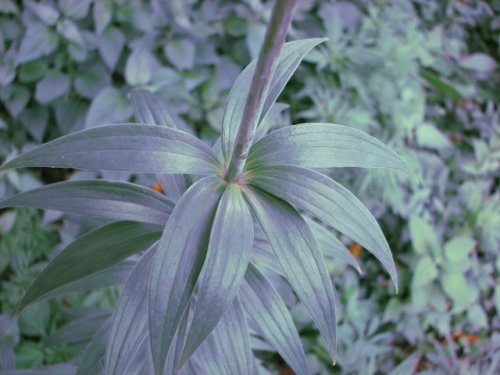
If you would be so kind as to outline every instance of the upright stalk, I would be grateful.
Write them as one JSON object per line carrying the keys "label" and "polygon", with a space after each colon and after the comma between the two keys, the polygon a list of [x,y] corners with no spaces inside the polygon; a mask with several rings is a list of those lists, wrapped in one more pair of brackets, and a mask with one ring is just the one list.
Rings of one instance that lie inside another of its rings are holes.
{"label": "upright stalk", "polygon": [[233,154],[226,176],[226,181],[237,181],[242,173],[252,142],[259,119],[264,100],[264,95],[270,83],[270,77],[275,63],[285,41],[287,31],[291,22],[293,12],[298,0],[276,0],[258,59],[247,99],[245,105],[242,120],[238,130],[237,139]]}

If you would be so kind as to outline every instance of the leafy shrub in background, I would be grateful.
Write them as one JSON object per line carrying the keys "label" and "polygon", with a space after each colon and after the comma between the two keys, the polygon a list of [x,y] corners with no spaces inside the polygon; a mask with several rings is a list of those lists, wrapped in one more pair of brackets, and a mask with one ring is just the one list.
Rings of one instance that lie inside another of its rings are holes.
{"label": "leafy shrub in background", "polygon": [[[496,171],[498,167],[498,71],[495,67],[498,60],[498,6],[495,2],[429,1],[408,1],[308,2],[299,7],[291,33],[293,39],[326,35],[331,39],[314,50],[305,58],[309,63],[301,68],[282,96],[292,107],[276,104],[263,121],[274,126],[307,121],[345,123],[363,129],[394,147],[419,176],[420,186],[410,186],[396,175],[371,171],[361,174],[348,169],[338,170],[331,176],[347,184],[376,215],[393,249],[400,276],[400,293],[393,297],[377,285],[387,282],[362,252],[358,260],[344,253],[344,261],[366,269],[361,280],[341,262],[330,260],[331,249],[323,253],[338,290],[338,364],[334,369],[307,315],[278,277],[272,281],[290,308],[307,355],[311,371],[322,373],[387,373],[391,371],[445,373],[492,373],[498,364],[498,336],[494,334],[498,321],[499,302],[497,257],[499,225]],[[1,89],[0,154],[13,156],[41,142],[85,127],[89,106],[102,121],[119,121],[92,103],[103,100],[129,116],[133,111],[124,94],[135,84],[154,91],[169,108],[178,126],[191,124],[202,138],[213,140],[219,131],[225,98],[242,65],[257,53],[270,7],[259,2],[183,2],[183,6],[161,7],[161,2],[43,2],[58,12],[57,22],[47,25],[33,12],[31,4],[5,1],[0,4],[0,28],[3,40],[0,76],[7,72],[12,81]],[[58,292],[66,296],[50,303],[51,321],[46,334],[36,336],[24,325],[20,326],[21,343],[15,321],[2,314],[0,347],[12,369],[15,347],[18,368],[60,362],[83,350],[87,339],[93,336],[98,320],[82,320],[80,315],[99,316],[96,304],[109,313],[119,295],[117,288],[98,289],[92,293],[66,294],[123,283],[137,259],[132,257]],[[0,176],[0,195],[9,195],[51,182],[69,178],[74,180],[100,177],[149,185],[158,180],[151,176],[108,172],[35,171],[23,169],[7,171]],[[25,33],[33,24],[41,24],[59,41],[52,53],[17,66],[14,62]],[[61,243],[49,257],[53,258],[74,237],[107,222],[101,218],[84,219],[79,215],[46,213],[43,222],[56,222]],[[70,78],[68,91],[47,104],[39,102],[35,91],[49,69]],[[86,54],[73,54],[76,45],[64,37],[58,22],[69,19],[84,37]],[[456,298],[444,278],[456,273],[471,303],[461,302],[462,309],[455,309]],[[467,266],[448,265],[449,254],[461,246],[456,237],[476,246],[459,262]],[[70,331],[74,327],[87,332],[80,343],[65,340],[63,335],[47,340],[64,323]],[[252,345],[269,368],[278,366],[268,344],[252,338]],[[146,60],[154,78],[133,78],[136,66]],[[101,34],[114,35],[120,43],[108,44],[108,54],[95,43]],[[2,276],[2,294],[15,298],[4,280],[11,280],[13,270],[9,265]],[[176,184],[160,181],[170,197],[177,197]],[[421,261],[426,263],[437,272],[411,272]],[[434,243],[432,252],[417,250],[419,243]],[[25,79],[34,68],[46,66],[33,80]],[[95,92],[83,94],[82,86],[99,87]],[[114,67],[105,62],[113,52],[117,57]],[[9,222],[12,210],[1,214],[2,222]],[[36,273],[23,274],[23,284]],[[44,262],[32,265],[35,270],[43,269]],[[356,257],[358,244],[349,245]],[[134,52],[140,44],[146,47],[140,52]],[[60,371],[72,371],[62,365]]]}

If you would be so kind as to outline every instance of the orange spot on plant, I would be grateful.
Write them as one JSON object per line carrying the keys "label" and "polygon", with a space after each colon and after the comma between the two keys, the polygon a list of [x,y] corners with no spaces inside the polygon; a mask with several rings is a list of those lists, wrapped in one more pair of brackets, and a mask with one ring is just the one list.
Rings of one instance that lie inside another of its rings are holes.
{"label": "orange spot on plant", "polygon": [[158,192],[163,194],[165,193],[162,186],[158,183],[155,183],[150,187],[154,190]]}
{"label": "orange spot on plant", "polygon": [[359,258],[360,257],[361,249],[362,249],[361,245],[355,242],[350,245],[349,245],[348,249],[355,258]]}

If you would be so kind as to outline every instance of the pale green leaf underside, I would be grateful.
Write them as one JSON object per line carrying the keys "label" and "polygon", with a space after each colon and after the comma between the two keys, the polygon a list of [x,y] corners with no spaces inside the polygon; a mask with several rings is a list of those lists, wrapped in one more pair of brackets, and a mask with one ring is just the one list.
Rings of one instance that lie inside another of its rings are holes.
{"label": "pale green leaf underside", "polygon": [[181,131],[158,126],[143,124],[118,124],[95,127],[64,136],[39,146],[7,162],[1,167],[0,171],[10,168],[41,167],[78,168],[82,169],[125,171],[139,173],[192,174],[199,174],[216,173],[219,167],[219,163],[216,156],[207,144],[193,136]]}
{"label": "pale green leaf underside", "polygon": [[196,352],[194,357],[197,368],[197,374],[212,375],[254,375],[253,360],[253,354],[250,345],[250,341],[245,314],[238,298],[235,298],[232,304],[226,311],[223,318],[205,341]]}
{"label": "pale green leaf underside", "polygon": [[374,168],[386,168],[398,170],[410,174],[408,167],[402,159],[392,150],[380,141],[364,132],[350,127],[340,125],[323,123],[306,123],[282,128],[270,133],[252,146],[246,168],[250,170],[257,168],[261,165],[295,165],[308,168],[326,168],[349,167]]}
{"label": "pale green leaf underside", "polygon": [[336,317],[333,285],[321,253],[311,231],[299,213],[285,201],[261,191],[251,189],[244,193],[256,218],[263,230],[271,247],[275,253],[287,279],[317,326],[326,343],[331,356],[335,361],[336,349]]}
{"label": "pale green leaf underside", "polygon": [[117,220],[129,220],[164,225],[175,204],[163,195],[145,187],[127,182],[114,182],[102,180],[80,180],[78,181],[65,181],[30,190],[5,199],[0,201],[0,208],[9,207],[29,207],[61,211],[67,213],[99,217]]}
{"label": "pale green leaf underside", "polygon": [[274,347],[291,367],[297,375],[309,375],[306,356],[298,333],[291,316],[283,300],[272,284],[266,278],[254,265],[250,264],[245,275],[245,282],[243,283],[239,293],[239,298],[243,306],[248,317],[252,319],[256,324],[257,333],[264,338]]}
{"label": "pale green leaf underside", "polygon": [[[262,120],[276,100],[302,60],[312,48],[328,39],[322,38],[314,38],[289,42],[285,44],[276,62],[268,89],[259,118]],[[237,79],[230,92],[226,105],[223,118],[222,133],[222,149],[225,160],[229,161],[235,145],[237,133],[242,119],[245,104],[253,77],[256,64],[256,60],[253,60],[242,72]]]}
{"label": "pale green leaf underside", "polygon": [[387,241],[376,220],[364,204],[347,189],[328,177],[318,172],[308,169],[292,166],[270,166],[254,170],[250,179],[250,183],[283,199],[298,208],[302,209],[323,222],[345,234],[368,250],[379,260],[389,273],[396,287],[398,283],[394,261]]}
{"label": "pale green leaf underside", "polygon": [[163,367],[177,328],[187,308],[206,255],[210,232],[216,209],[223,191],[223,185],[221,179],[214,177],[205,177],[191,186],[181,198],[172,212],[159,242],[150,278],[149,291],[149,328],[151,345],[155,374],[159,375],[163,373]]}
{"label": "pale green leaf underside", "polygon": [[191,326],[186,341],[183,357],[183,362],[191,355],[212,331],[224,314],[226,310],[231,304],[239,289],[248,264],[253,244],[254,236],[252,214],[242,194],[241,187],[230,183],[226,188],[219,203],[212,228],[205,262],[198,283],[198,291]]}
{"label": "pale green leaf underside", "polygon": [[148,315],[147,304],[147,297],[149,282],[149,277],[156,248],[155,246],[146,252],[134,268],[126,282],[112,318],[112,324],[110,332],[110,336],[106,350],[106,357],[105,363],[107,375],[116,375],[127,374],[127,368],[132,361],[143,354],[139,351],[146,347],[140,344],[148,339],[147,319]]}

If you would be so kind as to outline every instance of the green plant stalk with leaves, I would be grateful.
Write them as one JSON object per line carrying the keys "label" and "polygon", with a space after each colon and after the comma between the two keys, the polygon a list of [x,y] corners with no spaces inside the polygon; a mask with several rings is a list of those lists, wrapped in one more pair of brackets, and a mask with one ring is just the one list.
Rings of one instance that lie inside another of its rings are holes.
{"label": "green plant stalk with leaves", "polygon": [[[0,207],[27,206],[107,218],[111,222],[91,231],[74,241],[47,266],[29,288],[18,309],[38,300],[70,291],[72,286],[137,253],[143,254],[125,284],[120,300],[110,321],[103,325],[82,355],[77,373],[138,374],[147,369],[153,373],[253,374],[262,368],[252,353],[248,320],[253,320],[259,328],[259,334],[277,350],[297,374],[309,374],[306,357],[296,329],[286,306],[265,274],[274,272],[285,277],[319,329],[331,357],[335,362],[336,342],[336,318],[334,289],[323,257],[328,254],[356,263],[341,244],[325,226],[335,228],[362,245],[379,259],[397,286],[397,275],[390,249],[378,224],[367,208],[349,191],[316,169],[344,167],[387,168],[408,172],[406,165],[391,149],[364,132],[340,125],[318,123],[302,124],[283,128],[270,133],[259,125],[306,54],[325,39],[308,39],[283,44],[296,1],[277,0],[260,56],[241,73],[229,95],[224,113],[221,141],[211,148],[195,137],[179,130],[161,101],[145,90],[132,90],[131,99],[138,124],[120,124],[100,126],[65,136],[40,146],[4,164],[0,169],[31,167],[58,167],[160,174],[163,182],[176,185],[183,193],[177,202],[151,190],[134,184],[100,180],[63,182],[25,192],[0,202]],[[188,189],[180,174],[199,176]],[[105,368],[96,367],[104,358]],[[329,243],[333,251],[320,243]]]}

